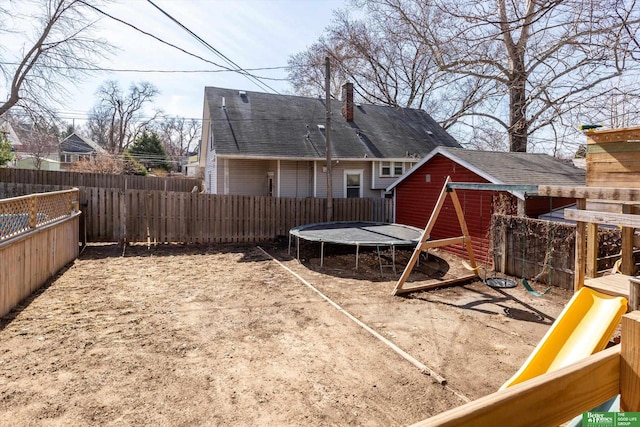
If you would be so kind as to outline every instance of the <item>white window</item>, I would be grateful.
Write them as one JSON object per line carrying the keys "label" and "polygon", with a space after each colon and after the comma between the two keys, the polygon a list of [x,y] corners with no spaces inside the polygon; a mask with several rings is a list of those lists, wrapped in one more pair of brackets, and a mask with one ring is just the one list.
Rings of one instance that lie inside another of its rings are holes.
{"label": "white window", "polygon": [[380,177],[396,177],[401,176],[404,172],[404,162],[398,162],[382,161],[380,164]]}
{"label": "white window", "polygon": [[384,177],[388,177],[391,176],[391,162],[386,161],[382,161],[384,162],[381,162],[380,171],[380,176]]}
{"label": "white window", "polygon": [[362,184],[363,170],[345,170],[345,186],[344,193],[346,198],[362,198]]}
{"label": "white window", "polygon": [[60,158],[61,157],[60,161],[63,163],[72,163],[73,161],[73,156],[70,154],[61,154]]}

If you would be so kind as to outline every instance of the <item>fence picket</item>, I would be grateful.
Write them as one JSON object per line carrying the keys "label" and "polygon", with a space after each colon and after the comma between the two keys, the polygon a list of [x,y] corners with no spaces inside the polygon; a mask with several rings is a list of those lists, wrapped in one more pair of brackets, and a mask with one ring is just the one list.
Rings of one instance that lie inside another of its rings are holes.
{"label": "fence picket", "polygon": [[155,191],[191,192],[194,187],[200,188],[202,183],[200,179],[181,177],[168,178],[105,174],[59,171],[43,171],[9,168],[1,168],[0,173],[0,181],[10,183],[57,185],[72,187],[95,187],[144,190]]}
{"label": "fence picket", "polygon": [[[87,241],[92,242],[118,241],[124,237],[131,242],[146,242],[147,238],[159,242],[207,243],[218,242],[257,242],[270,240],[287,235],[290,228],[307,223],[323,222],[326,217],[326,199],[310,198],[302,199],[259,196],[217,195],[194,193],[178,193],[132,189],[125,190],[114,188],[83,187],[80,191],[80,203],[85,215],[83,219],[86,226]],[[392,219],[392,199],[334,199],[333,221],[354,220],[384,222]],[[0,189],[6,194],[10,192],[20,193],[33,188],[33,184],[3,184]],[[87,184],[91,177],[86,177],[83,183]],[[126,186],[133,185],[134,181],[128,181]],[[121,235],[126,229],[126,236]]]}

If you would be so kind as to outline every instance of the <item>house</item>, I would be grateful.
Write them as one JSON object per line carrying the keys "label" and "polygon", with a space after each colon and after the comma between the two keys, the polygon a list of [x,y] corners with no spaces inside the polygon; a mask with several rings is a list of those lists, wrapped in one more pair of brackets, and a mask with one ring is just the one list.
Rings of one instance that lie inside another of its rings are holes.
{"label": "house", "polygon": [[16,167],[17,157],[18,159],[18,153],[23,153],[23,145],[18,135],[14,129],[10,121],[5,119],[4,117],[0,117],[0,132],[4,137],[10,143],[11,147],[11,151],[13,154],[13,160],[6,165],[9,167]]}
{"label": "house", "polygon": [[[327,197],[326,132],[325,126],[326,114],[325,100],[320,98],[273,94],[211,87],[205,87],[203,127],[200,155],[200,166],[204,171],[205,186],[207,193],[307,198],[305,197]],[[336,198],[355,197],[384,197],[387,187],[437,146],[459,147],[458,143],[423,110],[354,104],[353,85],[347,82],[342,89],[342,101],[331,100],[331,144],[332,196]]]}
{"label": "house", "polygon": [[[585,185],[585,171],[576,167],[571,163],[560,160],[546,154],[478,151],[446,147],[438,147],[426,156],[410,171],[395,181],[386,191],[394,191],[395,221],[424,229],[446,179],[449,175],[453,182],[464,182],[521,185],[558,185],[581,186]],[[489,255],[491,215],[497,213],[526,216],[535,218],[554,209],[575,203],[575,199],[538,197],[517,191],[456,190],[465,214],[465,218],[472,240],[472,245],[478,261],[492,261]],[[430,235],[433,240],[460,235],[460,227],[450,198],[448,198]],[[461,245],[446,247],[452,252],[466,256],[466,251]]]}
{"label": "house", "polygon": [[185,176],[192,177],[197,177],[200,169],[198,159],[199,156],[197,151],[192,153],[188,153],[188,157],[181,165],[182,170]]}
{"label": "house", "polygon": [[15,156],[13,161],[8,164],[9,167],[25,169],[56,170],[60,170],[60,164],[57,149],[57,141],[54,141],[55,138],[45,136],[41,138],[35,135],[31,126],[23,123],[13,122],[4,118],[0,118],[0,132],[4,133],[11,145]]}
{"label": "house", "polygon": [[83,159],[89,159],[106,152],[104,149],[94,142],[81,136],[74,132],[69,135],[60,143],[59,150],[60,162],[63,169],[67,169],[74,163]]}

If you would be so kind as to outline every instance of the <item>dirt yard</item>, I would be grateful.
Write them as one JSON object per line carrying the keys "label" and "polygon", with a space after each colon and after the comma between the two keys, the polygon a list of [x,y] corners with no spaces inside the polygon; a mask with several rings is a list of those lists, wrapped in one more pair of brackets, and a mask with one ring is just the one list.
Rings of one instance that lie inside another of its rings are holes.
{"label": "dirt yard", "polygon": [[[211,425],[354,425],[377,426],[407,425],[497,390],[520,366],[570,297],[570,292],[556,289],[543,298],[532,297],[521,287],[497,291],[479,282],[401,297],[390,296],[397,277],[386,267],[382,279],[375,252],[361,253],[359,271],[355,271],[354,248],[328,248],[324,266],[320,268],[319,252],[313,245],[303,246],[300,263],[288,255],[285,245],[270,245],[263,249],[367,325],[447,380],[446,386],[437,383],[339,311],[255,245],[161,246],[131,246],[126,248],[111,246],[89,246],[74,264],[0,322],[0,417],[3,426],[131,425],[176,426]],[[440,251],[421,262],[411,284],[433,277],[460,274],[460,261]],[[402,271],[410,252],[398,254],[398,274]]]}

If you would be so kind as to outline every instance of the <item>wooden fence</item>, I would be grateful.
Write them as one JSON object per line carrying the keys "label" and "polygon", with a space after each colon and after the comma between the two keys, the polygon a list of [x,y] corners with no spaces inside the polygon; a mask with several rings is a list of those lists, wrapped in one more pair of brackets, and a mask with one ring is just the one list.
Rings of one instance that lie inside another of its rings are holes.
{"label": "wooden fence", "polygon": [[[493,215],[491,229],[493,237],[493,258],[495,270],[517,277],[525,278],[567,289],[573,289],[575,254],[575,238],[576,228],[574,224],[547,221],[535,219],[501,215]],[[602,273],[611,268],[616,260],[620,258],[621,242],[620,230],[616,228],[602,228],[598,229],[599,248],[598,259],[598,270]]]}
{"label": "wooden fence", "polygon": [[[286,236],[290,228],[304,224],[324,221],[326,213],[326,199],[309,198],[303,199],[259,196],[214,195],[209,194],[87,188],[81,194],[81,210],[85,211],[86,241],[93,242],[126,241],[131,242],[169,242],[192,243],[257,242],[273,240],[279,236]],[[334,199],[333,219],[337,221],[355,220],[387,222],[392,221],[392,199]]]}
{"label": "wooden fence", "polygon": [[190,192],[196,187],[200,192],[202,183],[199,179],[180,177],[163,178],[128,175],[119,175],[95,173],[68,172],[54,171],[42,171],[25,169],[5,168],[0,168],[0,182],[9,183],[52,185],[70,187],[93,187],[127,189]]}
{"label": "wooden fence", "polygon": [[78,244],[79,217],[77,209],[78,189],[61,192],[35,195],[13,199],[0,200],[0,256],[0,316],[6,314],[21,301],[41,286],[63,267],[78,256],[79,249]]}
{"label": "wooden fence", "polygon": [[[199,243],[218,242],[263,242],[287,235],[290,228],[303,224],[326,221],[326,199],[308,198],[302,199],[259,196],[215,195],[185,192],[148,191],[129,189],[81,187],[79,197],[82,212],[80,237],[83,242],[111,242],[115,241],[144,242],[148,240],[159,242]],[[333,220],[338,221],[358,220],[362,221],[393,222],[393,208],[392,199],[333,199]],[[15,197],[36,192],[55,191],[65,188],[60,185],[22,184],[0,182],[0,197]]]}

